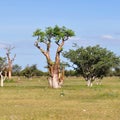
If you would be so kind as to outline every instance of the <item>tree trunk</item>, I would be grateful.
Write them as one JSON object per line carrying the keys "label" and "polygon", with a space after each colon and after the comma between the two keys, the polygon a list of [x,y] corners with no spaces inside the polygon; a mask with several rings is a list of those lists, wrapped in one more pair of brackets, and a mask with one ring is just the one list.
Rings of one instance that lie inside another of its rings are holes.
{"label": "tree trunk", "polygon": [[59,71],[58,73],[59,70],[57,65],[52,65],[54,66],[50,66],[49,73],[50,73],[50,77],[48,79],[49,86],[52,88],[61,88],[61,84],[60,86],[59,81],[60,83],[59,78]]}
{"label": "tree trunk", "polygon": [[3,87],[3,84],[4,80],[3,75],[1,75],[1,87]]}
{"label": "tree trunk", "polygon": [[64,69],[64,67],[59,74],[59,85],[62,86],[63,85],[64,77],[64,71],[65,73]]}
{"label": "tree trunk", "polygon": [[92,87],[92,83],[91,79],[88,79],[87,81],[87,85],[88,87]]}
{"label": "tree trunk", "polygon": [[59,82],[58,73],[53,73],[53,77],[52,86],[54,88],[60,88],[61,86],[60,87]]}
{"label": "tree trunk", "polygon": [[8,78],[11,79],[12,74],[10,69],[8,72]]}
{"label": "tree trunk", "polygon": [[57,74],[53,74],[53,77],[49,77],[48,79],[48,83],[51,88],[61,88],[61,84],[59,82],[58,75]]}

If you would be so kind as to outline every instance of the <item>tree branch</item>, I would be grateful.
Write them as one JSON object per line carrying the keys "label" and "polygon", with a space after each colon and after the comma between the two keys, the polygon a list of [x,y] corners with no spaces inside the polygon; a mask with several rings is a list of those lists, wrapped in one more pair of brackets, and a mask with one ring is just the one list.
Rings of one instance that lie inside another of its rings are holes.
{"label": "tree branch", "polygon": [[49,38],[47,45],[47,52],[49,53],[50,52],[51,40]]}
{"label": "tree branch", "polygon": [[58,47],[56,53],[55,60],[55,64],[59,64],[60,62],[60,53],[62,52],[62,48],[64,44],[64,40],[63,39],[61,43]]}
{"label": "tree branch", "polygon": [[67,35],[65,39],[64,37],[64,41],[67,41],[69,37]]}
{"label": "tree branch", "polygon": [[62,50],[62,48],[64,44],[64,40],[62,40],[61,44],[59,44],[57,51],[57,53],[60,53]]}
{"label": "tree branch", "polygon": [[47,45],[47,51],[43,50],[38,44],[38,42],[37,40],[34,44],[43,54],[46,58],[47,60],[48,65],[52,65],[52,62],[50,56],[50,52],[49,54],[50,50],[50,41]]}
{"label": "tree branch", "polygon": [[47,56],[47,53],[38,45],[38,41],[35,41],[34,45],[46,56]]}
{"label": "tree branch", "polygon": [[13,62],[15,60],[16,54],[15,54],[11,61]]}

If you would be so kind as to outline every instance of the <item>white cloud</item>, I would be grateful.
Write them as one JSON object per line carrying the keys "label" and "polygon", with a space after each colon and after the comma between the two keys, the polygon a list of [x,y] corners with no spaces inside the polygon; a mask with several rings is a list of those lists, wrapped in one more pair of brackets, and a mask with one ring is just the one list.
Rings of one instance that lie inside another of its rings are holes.
{"label": "white cloud", "polygon": [[112,35],[104,35],[103,34],[102,39],[110,39],[108,40],[114,39]]}
{"label": "white cloud", "polygon": [[68,39],[72,40],[80,40],[80,38],[78,37],[72,37]]}
{"label": "white cloud", "polygon": [[0,48],[4,48],[8,46],[9,44],[4,43],[0,43]]}

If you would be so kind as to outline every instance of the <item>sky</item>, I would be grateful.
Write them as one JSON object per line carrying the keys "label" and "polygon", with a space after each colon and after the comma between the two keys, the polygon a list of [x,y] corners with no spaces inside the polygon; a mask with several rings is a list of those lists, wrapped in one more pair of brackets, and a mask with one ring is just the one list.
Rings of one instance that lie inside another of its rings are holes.
{"label": "sky", "polygon": [[[71,29],[75,32],[75,36],[71,38],[65,43],[64,50],[66,51],[73,48],[73,43],[77,43],[80,47],[83,46],[85,47],[90,46],[99,45],[102,47],[114,52],[116,55],[120,56],[120,0],[1,0],[0,3],[0,56],[5,57],[6,53],[5,47],[10,45],[15,47],[11,52],[11,58],[16,54],[15,60],[13,64],[18,64],[23,68],[28,65],[38,64],[37,65],[39,69],[44,71],[47,70],[43,67],[47,65],[46,64],[45,58],[40,52],[34,45],[36,38],[31,36],[36,29],[39,29],[45,30],[45,28],[50,26],[53,27],[57,25],[61,27],[64,26],[67,28]],[[55,56],[51,53],[52,57]],[[54,47],[51,48],[54,49]]]}

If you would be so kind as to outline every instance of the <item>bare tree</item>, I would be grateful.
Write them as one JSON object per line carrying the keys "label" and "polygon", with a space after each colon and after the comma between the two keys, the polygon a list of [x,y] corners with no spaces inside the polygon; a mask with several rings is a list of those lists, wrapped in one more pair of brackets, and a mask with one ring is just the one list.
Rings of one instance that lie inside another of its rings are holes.
{"label": "bare tree", "polygon": [[16,53],[11,59],[10,53],[11,55],[11,50],[15,48],[16,47],[9,46],[4,49],[6,49],[6,53],[8,65],[8,78],[11,79],[12,77],[12,64],[15,59],[16,55]]}

